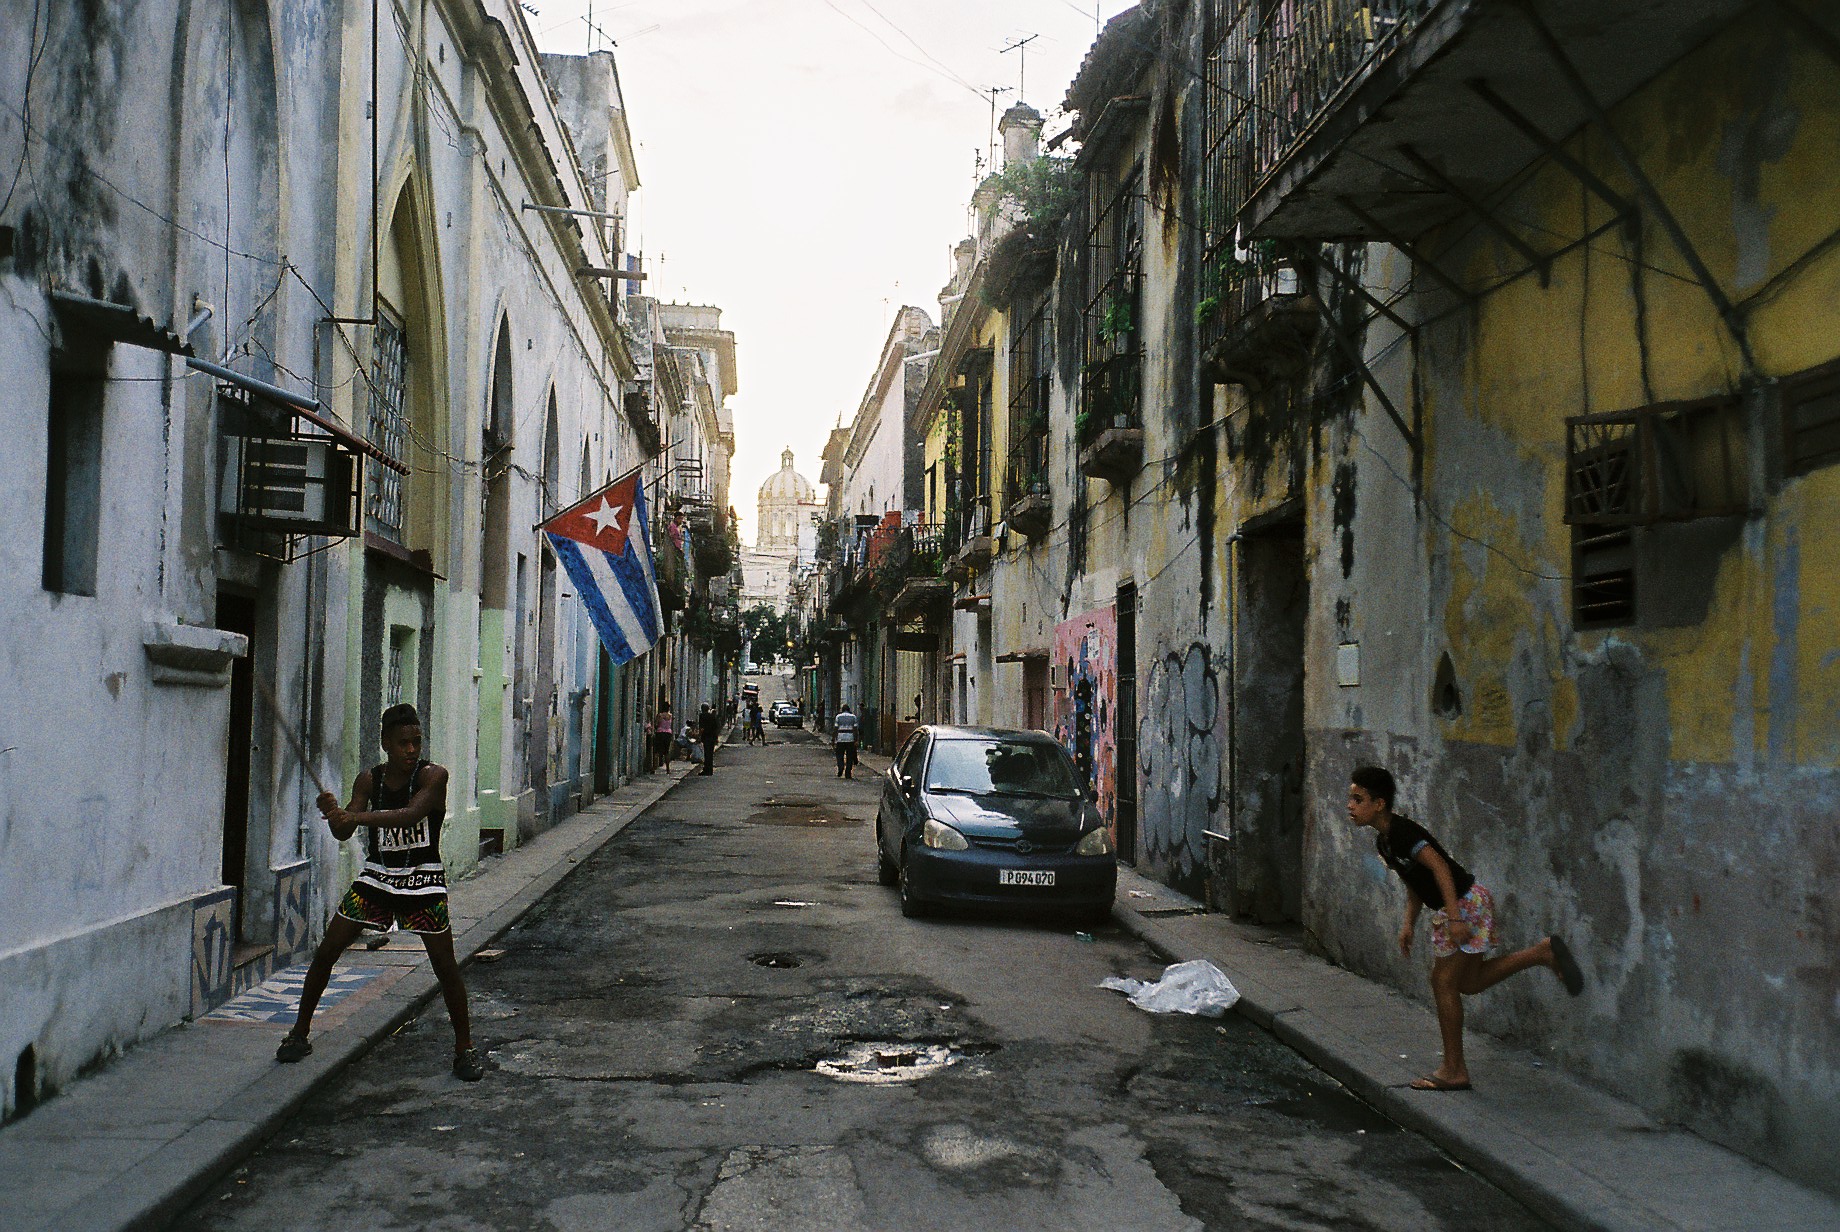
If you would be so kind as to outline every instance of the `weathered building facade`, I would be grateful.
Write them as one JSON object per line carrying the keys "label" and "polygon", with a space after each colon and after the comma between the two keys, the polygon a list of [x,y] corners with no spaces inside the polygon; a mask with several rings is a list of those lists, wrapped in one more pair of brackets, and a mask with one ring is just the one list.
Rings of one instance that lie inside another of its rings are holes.
{"label": "weathered building facade", "polygon": [[951,479],[925,518],[959,516],[941,559],[953,588],[933,667],[949,681],[931,718],[1049,727],[1085,766],[1127,860],[1227,911],[1302,925],[1316,947],[1350,968],[1425,996],[1423,972],[1389,945],[1400,890],[1341,813],[1349,769],[1376,760],[1400,774],[1403,810],[1426,821],[1498,894],[1509,939],[1562,931],[1586,957],[1587,994],[1571,1004],[1536,982],[1494,991],[1474,1008],[1474,1022],[1799,1178],[1832,1187],[1821,1156],[1837,1130],[1836,932],[1823,889],[1836,863],[1835,639],[1840,442],[1833,150],[1840,121],[1840,26],[1800,4],[1294,3],[1162,0],[1108,24],[1068,93],[1072,140],[1071,199],[1055,207],[1004,171],[980,201],[980,225],[943,326],[926,463]]}
{"label": "weathered building facade", "polygon": [[377,759],[377,716],[397,699],[422,708],[430,755],[452,771],[442,856],[457,877],[644,767],[635,715],[661,685],[654,659],[613,669],[562,589],[536,523],[602,483],[639,465],[661,480],[656,406],[632,356],[620,218],[638,181],[610,55],[541,58],[515,5],[471,2],[353,10],[337,5],[4,7],[6,29],[31,33],[34,52],[0,66],[0,287],[0,409],[18,445],[6,462],[8,546],[0,551],[0,609],[8,629],[0,709],[0,1091],[9,1114],[29,1107],[92,1062],[215,1004],[311,947],[355,859],[317,820],[315,776],[337,791]]}
{"label": "weathered building facade", "polygon": [[896,314],[850,426],[833,433],[822,476],[830,488],[828,506],[833,522],[825,553],[830,564],[824,604],[830,614],[828,676],[822,700],[829,715],[846,701],[857,715],[866,748],[886,749],[895,738],[897,724],[908,719],[919,676],[916,665],[903,659],[885,604],[895,577],[897,546],[917,532],[908,511],[918,509],[921,490],[921,401],[938,335],[924,309],[904,305]]}

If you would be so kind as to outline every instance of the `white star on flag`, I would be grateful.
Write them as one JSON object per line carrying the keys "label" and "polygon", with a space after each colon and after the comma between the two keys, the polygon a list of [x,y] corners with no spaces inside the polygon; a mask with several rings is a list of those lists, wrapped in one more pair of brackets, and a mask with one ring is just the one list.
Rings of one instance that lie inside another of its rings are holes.
{"label": "white star on flag", "polygon": [[588,512],[585,516],[595,523],[597,535],[605,532],[609,526],[617,526],[625,506],[615,505],[604,499],[598,509]]}

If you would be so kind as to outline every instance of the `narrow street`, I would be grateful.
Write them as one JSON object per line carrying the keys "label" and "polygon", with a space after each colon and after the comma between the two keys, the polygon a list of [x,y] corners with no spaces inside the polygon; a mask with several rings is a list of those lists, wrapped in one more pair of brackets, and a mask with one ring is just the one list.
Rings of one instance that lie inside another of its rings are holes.
{"label": "narrow street", "polygon": [[[852,784],[837,781],[826,746],[806,730],[770,731],[766,748],[723,745],[713,777],[692,776],[578,870],[502,939],[502,957],[468,968],[477,1039],[490,1067],[484,1082],[468,1086],[448,1077],[449,1027],[438,1003],[327,1086],[266,1146],[175,1222],[183,1228],[804,1229],[1182,1229],[1520,1229],[1544,1226],[1496,1190],[1362,1105],[1267,1034],[1232,1013],[1220,1020],[1151,1017],[1095,984],[1109,973],[1151,977],[1162,964],[1143,943],[1111,927],[1087,938],[1063,920],[901,919],[894,893],[876,884],[869,836],[879,779],[867,765]],[[877,1066],[929,1068],[923,1076],[892,1081]]]}

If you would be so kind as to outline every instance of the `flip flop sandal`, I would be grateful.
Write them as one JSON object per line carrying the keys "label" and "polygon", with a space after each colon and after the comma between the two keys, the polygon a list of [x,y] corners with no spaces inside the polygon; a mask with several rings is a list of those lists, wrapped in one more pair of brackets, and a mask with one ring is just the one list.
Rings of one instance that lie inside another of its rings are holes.
{"label": "flip flop sandal", "polygon": [[303,1060],[312,1053],[313,1049],[310,1039],[290,1031],[284,1038],[277,1050],[276,1061],[284,1063],[293,1063]]}
{"label": "flip flop sandal", "polygon": [[1568,994],[1575,997],[1581,993],[1584,981],[1582,973],[1569,947],[1564,940],[1555,935],[1549,939],[1557,971]]}
{"label": "flip flop sandal", "polygon": [[1453,1082],[1443,1080],[1433,1075],[1426,1075],[1409,1084],[1412,1090],[1432,1092],[1453,1092],[1470,1091],[1472,1087],[1469,1081]]}

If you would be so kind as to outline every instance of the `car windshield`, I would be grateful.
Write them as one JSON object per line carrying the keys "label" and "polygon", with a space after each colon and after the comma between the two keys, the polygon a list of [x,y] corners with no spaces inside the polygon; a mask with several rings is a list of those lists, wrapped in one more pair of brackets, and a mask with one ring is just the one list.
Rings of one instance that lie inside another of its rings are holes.
{"label": "car windshield", "polygon": [[1078,796],[1078,786],[1060,747],[1040,741],[993,739],[944,739],[936,741],[928,767],[927,790],[965,793],[1068,798]]}

